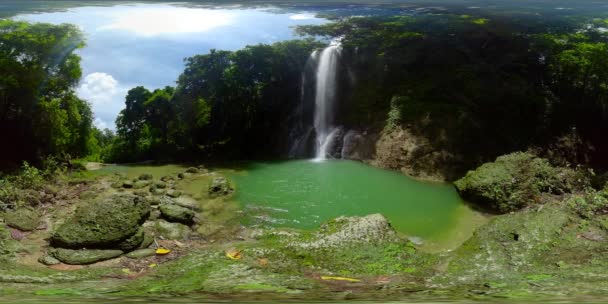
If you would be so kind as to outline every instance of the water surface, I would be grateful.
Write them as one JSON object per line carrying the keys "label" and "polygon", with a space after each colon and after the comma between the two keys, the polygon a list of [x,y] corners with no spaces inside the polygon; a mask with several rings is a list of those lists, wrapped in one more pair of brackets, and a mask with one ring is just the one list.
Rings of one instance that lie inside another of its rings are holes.
{"label": "water surface", "polygon": [[249,223],[306,229],[314,229],[327,220],[340,216],[359,216],[380,213],[386,216],[396,230],[410,236],[432,241],[451,242],[468,237],[474,228],[483,221],[483,217],[469,209],[458,195],[452,185],[448,184],[421,182],[399,173],[380,169],[352,161],[328,161],[316,162],[308,160],[265,163],[252,163],[242,172],[231,176],[237,187],[235,199],[239,201],[250,217]]}

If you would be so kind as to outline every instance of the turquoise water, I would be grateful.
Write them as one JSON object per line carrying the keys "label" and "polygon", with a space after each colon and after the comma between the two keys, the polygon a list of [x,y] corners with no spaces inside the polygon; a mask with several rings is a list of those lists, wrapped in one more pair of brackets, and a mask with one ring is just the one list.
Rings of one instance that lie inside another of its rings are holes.
{"label": "turquoise water", "polygon": [[342,215],[349,216],[381,213],[387,217],[395,229],[407,235],[430,239],[442,238],[462,226],[465,221],[474,226],[479,219],[479,215],[469,209],[459,197],[452,185],[417,181],[402,174],[372,167],[358,162],[348,161],[329,161],[317,162],[306,160],[251,164],[241,174],[233,174],[232,178],[235,182],[237,187],[236,199],[243,205],[251,223],[256,223],[277,226],[310,229],[318,227],[320,223]]}

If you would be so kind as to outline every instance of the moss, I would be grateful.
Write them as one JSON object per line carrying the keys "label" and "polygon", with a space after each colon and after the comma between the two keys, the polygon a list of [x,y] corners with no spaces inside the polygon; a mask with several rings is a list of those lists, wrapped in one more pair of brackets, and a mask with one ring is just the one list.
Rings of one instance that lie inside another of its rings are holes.
{"label": "moss", "polygon": [[608,190],[604,190],[598,191],[590,189],[589,188],[585,194],[574,195],[567,200],[567,204],[581,216],[588,219],[592,219],[596,217],[601,215],[608,214]]}
{"label": "moss", "polygon": [[117,245],[117,248],[121,250],[126,252],[139,248],[139,247],[143,242],[145,238],[145,233],[143,228],[140,228],[137,232]]}
{"label": "moss", "polygon": [[40,217],[41,216],[39,211],[35,209],[26,207],[22,207],[14,210],[8,211],[5,215],[5,220],[6,224],[17,229],[25,231],[31,231],[35,229],[39,225]]}
{"label": "moss", "polygon": [[182,207],[177,205],[169,204],[162,204],[159,209],[163,216],[169,221],[182,223],[188,225],[193,223],[194,215],[195,215],[193,211],[187,208]]}
{"label": "moss", "polygon": [[144,200],[137,197],[126,195],[116,195],[91,202],[82,202],[73,216],[57,229],[52,236],[51,241],[55,246],[67,248],[110,248],[135,234],[150,213],[150,206]]}
{"label": "moss", "polygon": [[465,177],[455,182],[455,186],[462,196],[474,202],[493,210],[504,213],[520,209],[540,202],[540,194],[545,193],[554,193],[558,194],[570,192],[581,187],[577,174],[572,170],[564,168],[556,168],[550,165],[548,161],[528,153],[518,152],[498,157],[495,162],[484,164],[473,171],[468,172]]}

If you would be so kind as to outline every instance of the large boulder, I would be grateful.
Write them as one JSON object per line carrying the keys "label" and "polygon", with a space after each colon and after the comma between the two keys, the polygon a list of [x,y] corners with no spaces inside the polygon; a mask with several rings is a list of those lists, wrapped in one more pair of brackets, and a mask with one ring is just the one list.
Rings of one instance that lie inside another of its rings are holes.
{"label": "large boulder", "polygon": [[149,214],[150,210],[150,205],[142,198],[130,195],[115,195],[110,197],[89,202],[83,202],[77,209],[74,215],[69,219],[54,232],[51,238],[51,242],[54,246],[58,247],[78,249],[83,248],[112,248],[131,237],[139,231],[141,224],[145,221]]}
{"label": "large boulder", "polygon": [[517,210],[540,201],[540,194],[545,193],[553,193],[558,194],[567,193],[581,186],[581,179],[574,170],[554,167],[545,159],[539,158],[529,153],[518,152],[498,157],[495,162],[484,164],[476,169],[468,172],[466,176],[455,182],[458,192],[465,198],[486,208],[500,213],[504,213]]}
{"label": "large boulder", "polygon": [[35,229],[39,225],[40,219],[40,212],[32,208],[25,207],[21,207],[7,212],[5,215],[5,221],[8,226],[24,231],[31,231]]}
{"label": "large boulder", "polygon": [[159,209],[162,214],[164,218],[172,222],[177,222],[189,225],[193,223],[194,216],[194,212],[190,209],[182,207],[177,205],[169,204],[162,204]]}
{"label": "large boulder", "polygon": [[232,187],[229,181],[224,177],[214,177],[212,180],[210,185],[208,189],[208,194],[213,197],[227,195],[233,192],[234,189]]}
{"label": "large boulder", "polygon": [[365,216],[339,217],[323,224],[317,233],[307,241],[294,243],[295,247],[300,247],[306,249],[334,248],[338,247],[359,246],[366,244],[377,244],[389,242],[396,242],[400,240],[396,233],[386,218],[380,214],[373,214]]}
{"label": "large boulder", "polygon": [[75,250],[59,248],[52,248],[49,250],[49,254],[64,263],[74,265],[85,265],[95,263],[101,261],[110,259],[118,257],[124,253],[119,250],[103,250],[87,249]]}

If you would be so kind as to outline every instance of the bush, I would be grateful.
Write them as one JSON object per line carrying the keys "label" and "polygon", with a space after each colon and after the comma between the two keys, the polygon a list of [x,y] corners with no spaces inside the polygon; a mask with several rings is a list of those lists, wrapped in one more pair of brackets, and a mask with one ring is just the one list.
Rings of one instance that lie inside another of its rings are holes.
{"label": "bush", "polygon": [[570,198],[567,202],[568,205],[577,212],[580,216],[584,218],[591,219],[598,215],[608,214],[608,189],[604,188],[606,189],[600,191],[590,190],[584,195],[577,195]]}
{"label": "bush", "polygon": [[547,160],[528,153],[518,152],[498,157],[495,162],[487,163],[472,171],[468,172],[466,176],[455,182],[456,188],[463,197],[497,212],[504,213],[517,210],[540,201],[540,194],[545,193],[560,194],[569,193],[584,186],[587,179],[576,171],[568,168],[558,168],[551,166]]}

